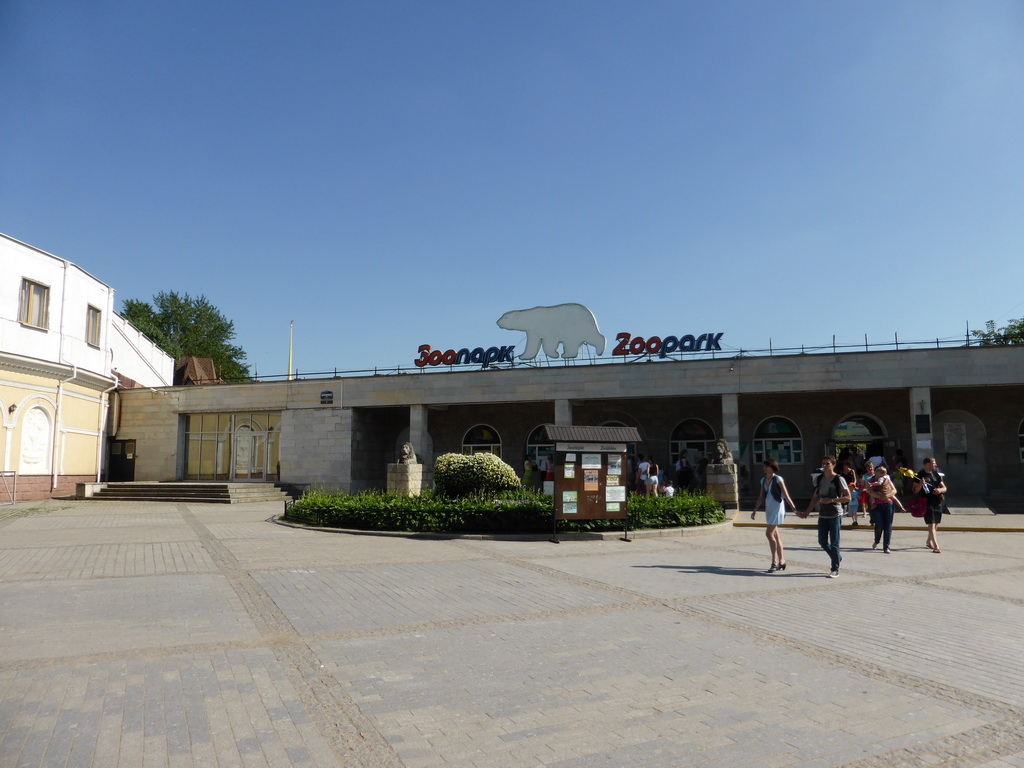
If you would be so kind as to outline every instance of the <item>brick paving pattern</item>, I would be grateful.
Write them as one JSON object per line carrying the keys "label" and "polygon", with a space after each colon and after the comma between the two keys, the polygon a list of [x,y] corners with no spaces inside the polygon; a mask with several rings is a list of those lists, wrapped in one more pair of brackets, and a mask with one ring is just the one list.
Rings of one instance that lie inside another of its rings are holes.
{"label": "brick paving pattern", "polygon": [[844,530],[844,570],[837,581],[824,578],[826,561],[811,530],[784,530],[789,566],[786,573],[766,575],[767,549],[762,529],[726,529],[712,536],[578,542],[419,539],[312,532],[273,524],[278,504],[185,505],[52,501],[0,508],[0,767],[387,767],[784,766],[947,766],[1024,768],[1024,533],[942,533],[943,555],[923,549],[923,531],[899,531],[891,557],[870,549],[870,533]]}

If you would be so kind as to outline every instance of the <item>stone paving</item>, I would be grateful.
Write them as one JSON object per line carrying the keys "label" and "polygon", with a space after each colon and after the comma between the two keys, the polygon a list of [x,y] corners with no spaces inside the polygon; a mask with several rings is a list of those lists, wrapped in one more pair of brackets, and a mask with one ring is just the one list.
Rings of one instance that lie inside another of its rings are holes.
{"label": "stone paving", "polygon": [[923,548],[924,530],[897,531],[892,556],[871,550],[869,531],[845,531],[841,578],[825,579],[827,559],[809,529],[785,529],[787,572],[764,574],[769,555],[761,528],[726,528],[714,535],[564,542],[388,537],[316,532],[274,525],[277,504],[219,505],[51,501],[0,508],[0,767],[368,767],[801,766],[979,766],[995,768],[1024,765],[1024,532],[940,532],[941,556]]}

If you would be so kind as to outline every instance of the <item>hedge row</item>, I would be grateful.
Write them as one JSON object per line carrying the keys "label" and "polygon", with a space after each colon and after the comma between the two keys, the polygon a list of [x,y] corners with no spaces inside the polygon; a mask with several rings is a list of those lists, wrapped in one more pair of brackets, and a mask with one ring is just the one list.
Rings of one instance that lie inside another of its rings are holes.
{"label": "hedge row", "polygon": [[[350,495],[313,490],[308,492],[288,509],[286,518],[325,527],[389,531],[505,534],[550,532],[553,528],[553,499],[538,493],[522,490],[503,496],[448,499],[429,491],[416,497],[380,492],[372,492]],[[720,504],[708,496],[679,493],[672,499],[634,496],[629,499],[629,528],[636,529],[690,527],[724,522],[725,514]],[[590,521],[560,521],[559,530],[564,532],[615,530],[623,528],[622,520],[594,520]]]}

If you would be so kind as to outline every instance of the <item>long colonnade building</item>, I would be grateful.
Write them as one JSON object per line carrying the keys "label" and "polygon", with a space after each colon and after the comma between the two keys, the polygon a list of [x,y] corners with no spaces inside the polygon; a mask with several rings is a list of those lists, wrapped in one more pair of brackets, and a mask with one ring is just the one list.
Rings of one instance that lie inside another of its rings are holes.
{"label": "long colonnade building", "polygon": [[116,438],[135,441],[135,480],[271,480],[355,491],[384,487],[386,468],[403,442],[410,441],[425,465],[444,452],[494,451],[520,472],[525,458],[545,452],[542,424],[636,426],[643,442],[630,448],[669,468],[683,449],[695,460],[717,439],[725,439],[750,476],[759,478],[762,459],[776,458],[798,494],[825,452],[834,453],[849,445],[865,445],[867,454],[891,457],[898,448],[916,469],[926,456],[936,455],[957,494],[1019,499],[1024,496],[1024,346],[964,346],[944,348],[657,360],[603,364],[574,363],[441,370],[424,368],[408,373],[123,391]]}

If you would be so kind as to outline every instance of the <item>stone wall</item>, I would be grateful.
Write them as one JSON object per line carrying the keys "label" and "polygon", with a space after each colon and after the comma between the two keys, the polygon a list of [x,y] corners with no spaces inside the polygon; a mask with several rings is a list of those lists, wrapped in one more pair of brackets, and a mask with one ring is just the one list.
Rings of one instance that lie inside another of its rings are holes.
{"label": "stone wall", "polygon": [[[62,475],[57,477],[57,487],[51,490],[51,475],[21,475],[17,477],[16,501],[32,501],[74,495],[78,483],[96,482],[96,474],[90,475]],[[0,482],[0,510],[4,509],[2,505],[9,503],[8,488],[14,491],[14,477],[6,477],[7,489]]]}

